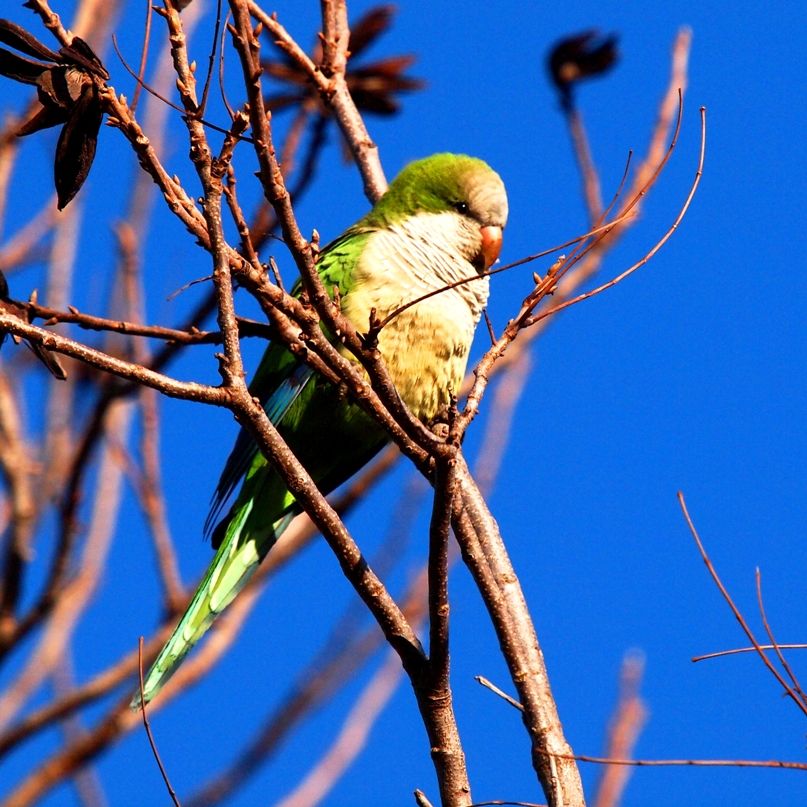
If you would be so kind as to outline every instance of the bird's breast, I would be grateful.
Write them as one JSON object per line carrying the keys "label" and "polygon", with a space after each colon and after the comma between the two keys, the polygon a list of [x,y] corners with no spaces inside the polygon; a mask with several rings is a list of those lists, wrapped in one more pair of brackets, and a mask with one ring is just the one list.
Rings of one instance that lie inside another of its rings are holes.
{"label": "bird's breast", "polygon": [[360,333],[367,333],[373,308],[379,320],[394,315],[379,333],[379,348],[399,394],[416,417],[428,422],[447,410],[451,397],[459,394],[475,329],[488,296],[488,278],[479,276],[461,249],[465,235],[462,218],[453,212],[412,216],[371,236],[352,274],[350,289],[341,302],[343,312]]}
{"label": "bird's breast", "polygon": [[[473,313],[461,297],[449,291],[438,294],[401,311],[386,324],[379,334],[379,348],[398,393],[416,417],[428,423],[447,410],[452,395],[457,396],[464,376],[476,322]],[[422,294],[395,288],[395,283],[388,282],[366,287],[350,294],[344,301],[343,312],[360,332],[367,332],[372,308],[381,320],[401,308],[401,306]]]}

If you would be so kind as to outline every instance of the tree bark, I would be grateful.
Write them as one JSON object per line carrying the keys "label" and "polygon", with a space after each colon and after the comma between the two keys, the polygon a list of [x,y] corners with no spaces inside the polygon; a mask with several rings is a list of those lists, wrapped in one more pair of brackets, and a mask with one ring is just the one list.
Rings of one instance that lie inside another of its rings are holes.
{"label": "tree bark", "polygon": [[531,740],[533,764],[550,807],[584,807],[585,800],[577,764],[570,756],[572,751],[564,736],[556,705],[552,695],[547,671],[534,626],[520,584],[509,558],[497,525],[461,454],[457,461],[458,496],[453,509],[453,523],[464,561],[476,581],[494,625],[502,651],[523,708],[523,720]]}

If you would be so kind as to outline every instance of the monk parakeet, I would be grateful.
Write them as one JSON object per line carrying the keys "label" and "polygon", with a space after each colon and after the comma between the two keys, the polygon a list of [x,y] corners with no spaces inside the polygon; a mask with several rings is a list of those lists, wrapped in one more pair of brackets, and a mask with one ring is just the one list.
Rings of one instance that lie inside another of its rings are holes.
{"label": "monk parakeet", "polygon": [[[509,207],[501,178],[482,160],[446,152],[407,165],[368,214],[322,250],[316,266],[326,288],[338,290],[342,313],[361,333],[368,330],[372,308],[380,319],[415,298],[485,271],[497,260]],[[300,508],[270,461],[260,453],[248,433],[242,430],[228,459],[215,492],[207,528],[215,523],[240,481],[242,487],[225,516],[211,532],[217,552],[183,617],[151,668],[143,685],[146,703],[155,696],[191,648],[239,592]],[[388,436],[359,406],[291,354],[282,344],[269,345],[250,388],[263,403],[266,413],[324,494],[334,490],[368,462],[385,445]],[[489,283],[486,276],[441,292],[406,309],[380,331],[378,345],[399,395],[416,417],[428,424],[447,409],[463,380],[474,331],[488,297]]]}

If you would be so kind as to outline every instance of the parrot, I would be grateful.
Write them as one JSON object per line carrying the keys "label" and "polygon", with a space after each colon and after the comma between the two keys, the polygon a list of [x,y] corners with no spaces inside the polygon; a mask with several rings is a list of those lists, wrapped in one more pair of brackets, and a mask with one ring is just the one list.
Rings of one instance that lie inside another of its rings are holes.
{"label": "parrot", "polygon": [[[498,260],[508,213],[507,195],[501,177],[482,160],[462,154],[440,153],[407,164],[370,211],[319,252],[316,268],[326,290],[338,296],[341,312],[361,334],[368,332],[372,311],[379,320],[431,292],[443,290],[404,309],[383,327],[378,336],[378,348],[398,394],[416,418],[429,425],[447,412],[463,381],[474,332],[489,297],[488,269]],[[133,709],[152,700],[220,613],[232,602],[287,526],[301,510],[270,461],[259,450],[247,431],[242,428],[217,484],[205,529],[217,551],[180,621],[152,665],[139,692],[132,698]],[[294,355],[283,344],[270,342],[249,387],[252,395],[260,399],[270,420],[325,495],[349,479],[389,441],[385,431],[356,402]],[[240,490],[223,518],[218,520],[240,483]],[[446,288],[457,281],[471,278],[470,282]],[[342,346],[343,355],[356,359]],[[299,282],[292,293],[300,294]]]}

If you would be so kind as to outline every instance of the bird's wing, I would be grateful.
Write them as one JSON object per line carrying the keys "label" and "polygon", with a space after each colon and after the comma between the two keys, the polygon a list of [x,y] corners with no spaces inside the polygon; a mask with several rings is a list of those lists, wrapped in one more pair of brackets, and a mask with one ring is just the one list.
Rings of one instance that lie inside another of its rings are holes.
{"label": "bird's wing", "polygon": [[[270,421],[275,425],[279,424],[314,375],[312,368],[300,361],[280,343],[274,343],[267,348],[250,385],[251,394],[264,402],[264,409]],[[351,273],[370,231],[353,228],[323,248],[317,266],[321,278],[330,296],[338,293],[342,299],[349,294]],[[242,428],[227,460],[213,495],[210,510],[205,522],[205,534],[209,537],[229,499],[250,468],[258,451],[256,444],[247,430]],[[291,291],[295,297],[302,291],[299,280]]]}
{"label": "bird's wing", "polygon": [[[264,409],[270,422],[278,424],[313,376],[312,368],[296,360],[289,352],[284,349],[278,350],[274,344],[266,352],[250,389],[254,396],[265,401]],[[242,428],[227,460],[214,493],[211,508],[205,522],[205,534],[209,535],[231,495],[254,461],[258,448],[248,431]],[[261,390],[271,389],[267,395],[262,395]]]}

